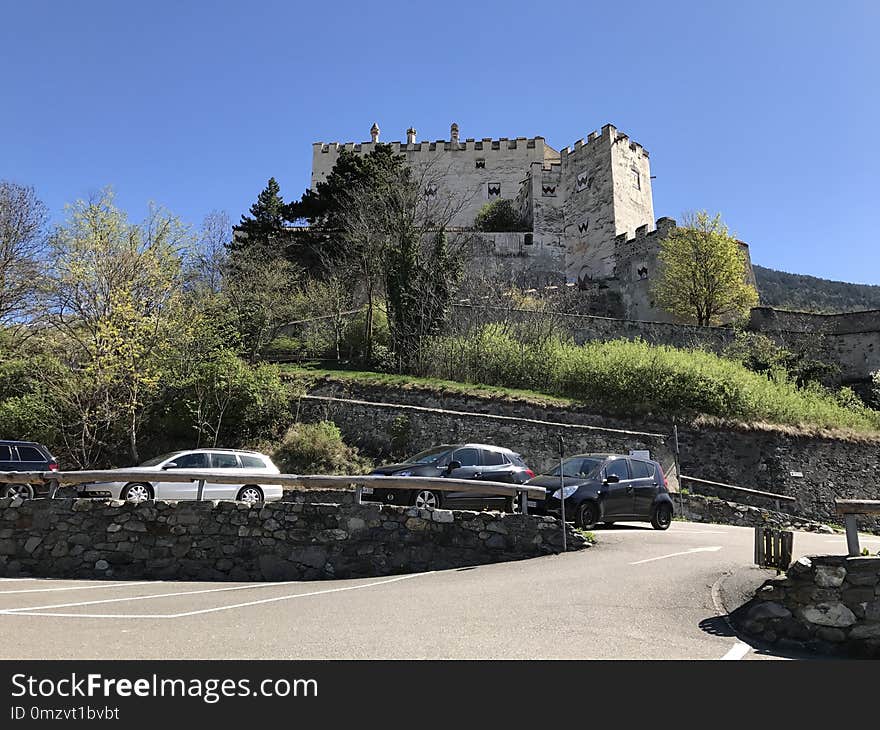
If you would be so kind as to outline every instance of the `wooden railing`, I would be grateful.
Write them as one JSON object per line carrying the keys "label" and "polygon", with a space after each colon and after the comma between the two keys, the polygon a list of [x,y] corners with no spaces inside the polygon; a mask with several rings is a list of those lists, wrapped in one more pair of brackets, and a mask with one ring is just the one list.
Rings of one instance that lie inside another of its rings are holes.
{"label": "wooden railing", "polygon": [[680,475],[680,480],[704,484],[725,489],[733,492],[766,498],[774,500],[777,511],[779,511],[781,502],[796,502],[795,497],[737,486],[684,475]]}
{"label": "wooden railing", "polygon": [[355,487],[357,500],[360,504],[363,486],[409,490],[428,488],[439,491],[472,492],[520,498],[523,513],[528,513],[528,500],[545,500],[546,490],[540,487],[489,481],[436,477],[411,477],[371,475],[300,475],[237,471],[233,475],[224,470],[159,470],[130,468],[109,470],[28,472],[0,472],[0,483],[48,484],[50,498],[54,498],[60,487],[106,482],[198,482],[197,499],[201,500],[206,482],[225,484],[267,484],[310,489]]}
{"label": "wooden railing", "polygon": [[880,515],[880,500],[838,499],[835,502],[837,514],[844,516],[844,522],[849,556],[857,556],[861,554],[856,521],[856,515]]}

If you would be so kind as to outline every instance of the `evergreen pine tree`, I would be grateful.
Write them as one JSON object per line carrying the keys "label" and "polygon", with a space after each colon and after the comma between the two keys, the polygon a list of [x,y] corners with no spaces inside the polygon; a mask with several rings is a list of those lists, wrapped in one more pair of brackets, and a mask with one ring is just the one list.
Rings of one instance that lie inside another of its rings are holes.
{"label": "evergreen pine tree", "polygon": [[256,243],[263,244],[272,244],[283,228],[285,205],[280,194],[280,187],[273,176],[268,181],[266,188],[259,193],[257,200],[249,209],[250,216],[242,215],[240,223],[236,230],[247,235],[234,238],[232,245],[233,250],[240,250]]}

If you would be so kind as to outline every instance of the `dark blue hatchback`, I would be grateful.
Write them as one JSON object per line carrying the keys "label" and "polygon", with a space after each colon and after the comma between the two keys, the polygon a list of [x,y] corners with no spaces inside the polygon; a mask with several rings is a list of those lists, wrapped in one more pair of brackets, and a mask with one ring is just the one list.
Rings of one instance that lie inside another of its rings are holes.
{"label": "dark blue hatchback", "polygon": [[581,528],[590,529],[600,522],[609,524],[618,521],[649,521],[656,529],[665,530],[670,526],[673,515],[673,503],[668,490],[667,481],[661,465],[656,461],[618,454],[580,454],[568,458],[552,472],[540,475],[528,481],[528,485],[545,487],[549,492],[544,507],[548,513],[559,514],[564,500],[566,520],[574,520]]}

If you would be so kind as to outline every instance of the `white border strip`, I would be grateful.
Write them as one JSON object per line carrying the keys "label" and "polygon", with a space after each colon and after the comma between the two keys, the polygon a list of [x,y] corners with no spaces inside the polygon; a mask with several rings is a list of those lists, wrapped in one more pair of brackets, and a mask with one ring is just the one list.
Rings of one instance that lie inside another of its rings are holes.
{"label": "white border strip", "polygon": [[55,592],[62,591],[78,591],[97,590],[122,587],[154,584],[156,581],[140,581],[136,582],[131,582],[104,584],[81,585],[50,588],[36,588],[24,589],[0,590],[0,595],[4,595],[30,593]]}
{"label": "white border strip", "polygon": [[740,641],[738,641],[720,660],[730,660],[734,661],[743,659],[748,653],[752,651],[752,647]]}
{"label": "white border strip", "polygon": [[86,618],[168,619],[172,619],[212,613],[227,610],[320,595],[358,590],[401,581],[422,576],[431,575],[434,571],[422,573],[410,574],[370,583],[281,596],[229,605],[172,614],[92,614],[44,612],[49,609],[93,605],[125,601],[144,600],[175,596],[181,596],[273,586],[281,586],[302,583],[298,581],[292,581],[257,585],[172,593],[95,601],[0,610],[0,615],[46,616],[55,617]]}

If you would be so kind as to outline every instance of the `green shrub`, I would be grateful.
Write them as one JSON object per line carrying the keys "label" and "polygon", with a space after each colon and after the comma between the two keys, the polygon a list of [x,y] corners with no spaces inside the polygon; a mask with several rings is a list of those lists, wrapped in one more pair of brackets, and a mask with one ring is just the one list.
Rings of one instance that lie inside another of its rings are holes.
{"label": "green shrub", "polygon": [[367,459],[359,455],[358,450],[345,443],[337,426],[332,421],[322,421],[317,423],[296,423],[288,429],[279,443],[268,448],[273,459],[283,473],[310,474],[363,474],[372,468],[373,464]]}
{"label": "green shrub", "polygon": [[262,353],[264,357],[275,358],[279,358],[296,357],[311,354],[306,352],[303,342],[297,338],[285,335],[280,335],[270,342]]}
{"label": "green shrub", "polygon": [[513,201],[506,199],[500,199],[484,204],[475,217],[474,226],[478,231],[493,232],[528,231],[528,227],[524,222],[520,214],[514,207]]}
{"label": "green shrub", "polygon": [[143,431],[147,445],[145,452],[156,453],[166,450],[204,446],[238,447],[255,440],[275,438],[290,418],[291,401],[295,395],[293,385],[282,380],[278,366],[269,364],[249,365],[231,350],[219,350],[199,362],[183,377],[173,380],[163,392],[161,398],[153,407]]}
{"label": "green shrub", "polygon": [[468,336],[434,338],[421,357],[421,375],[473,383],[531,390],[578,400],[604,413],[667,417],[705,415],[740,421],[765,421],[778,424],[844,428],[866,431],[880,430],[880,412],[869,409],[848,391],[832,392],[813,382],[801,389],[780,367],[759,375],[741,364],[701,350],[686,350],[634,341],[591,342],[581,346],[557,335],[526,343],[516,339],[503,326],[493,323]]}
{"label": "green shrub", "polygon": [[[366,312],[362,311],[351,318],[346,324],[341,343],[341,349],[344,357],[359,359],[363,357],[365,349],[365,332]],[[376,303],[373,308],[373,327],[372,340],[374,352],[374,360],[376,351],[380,348],[387,349],[390,345],[390,330],[386,312]]]}

